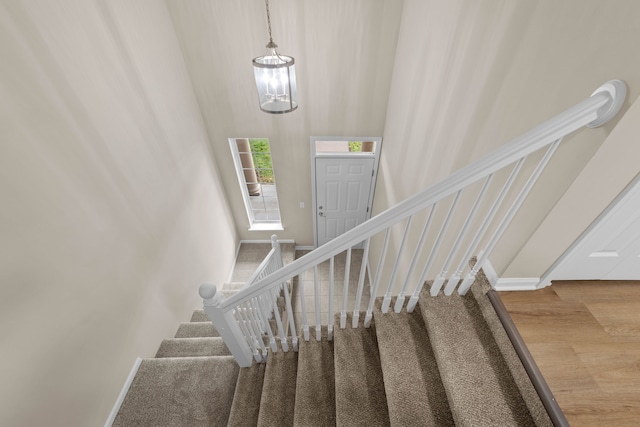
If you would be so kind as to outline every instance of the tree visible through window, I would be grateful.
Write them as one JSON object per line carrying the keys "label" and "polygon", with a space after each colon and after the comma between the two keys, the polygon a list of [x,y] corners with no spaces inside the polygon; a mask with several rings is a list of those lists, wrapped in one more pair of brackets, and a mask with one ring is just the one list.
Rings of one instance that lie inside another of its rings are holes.
{"label": "tree visible through window", "polygon": [[262,138],[231,138],[230,143],[247,211],[251,225],[262,224],[266,226],[261,228],[266,228],[270,225],[280,228],[280,216],[275,178],[270,147],[268,139]]}

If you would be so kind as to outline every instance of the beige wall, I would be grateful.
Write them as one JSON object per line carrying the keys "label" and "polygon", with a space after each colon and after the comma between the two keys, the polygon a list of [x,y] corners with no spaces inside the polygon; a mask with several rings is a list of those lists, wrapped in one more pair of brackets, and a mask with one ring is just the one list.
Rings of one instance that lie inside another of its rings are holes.
{"label": "beige wall", "polygon": [[200,303],[196,290],[202,281],[224,282],[230,272],[237,241],[234,223],[211,155],[208,139],[165,5],[156,1],[110,1],[106,2],[30,1],[0,3],[0,196],[0,342],[0,426],[98,426],[104,423],[136,357],[152,357],[163,337],[169,337]]}
{"label": "beige wall", "polygon": [[[382,136],[396,40],[403,2],[396,0],[324,0],[278,0],[270,3],[273,37],[281,53],[295,57],[299,96],[299,108],[290,114],[272,115],[260,111],[253,76],[251,59],[265,54],[268,37],[264,2],[227,0],[167,1],[206,124],[221,177],[228,194],[231,209],[238,223],[238,233],[241,239],[268,239],[272,232],[248,231],[248,224],[227,140],[231,137],[265,137],[270,138],[284,231],[276,233],[282,239],[294,239],[299,246],[313,245],[313,221],[310,167],[310,136]],[[300,202],[304,202],[305,209],[299,208]]]}
{"label": "beige wall", "polygon": [[602,145],[534,233],[505,272],[503,277],[540,277],[547,269],[613,200],[624,187],[637,176],[640,171],[638,139],[640,132],[640,102],[635,101]]}
{"label": "beige wall", "polygon": [[[623,78],[631,88],[626,107],[640,94],[640,56],[634,54],[640,34],[640,4],[635,0],[510,1],[280,0],[271,4],[274,41],[297,61],[300,108],[289,115],[269,115],[259,111],[250,60],[264,53],[267,35],[263,3],[231,0],[57,1],[24,0],[0,2],[0,113],[0,263],[0,308],[3,348],[0,425],[101,425],[136,356],[150,356],[199,303],[195,288],[202,280],[225,281],[238,239],[266,239],[271,233],[249,232],[227,141],[227,137],[266,137],[271,139],[285,231],[279,236],[305,246],[313,244],[309,136],[385,136],[374,213],[391,206],[588,96],[598,85],[611,78]],[[585,200],[594,187],[569,187],[584,168],[605,172],[617,167],[616,157],[637,158],[636,148],[628,140],[637,132],[631,127],[603,145],[616,123],[568,137],[542,182],[491,258],[497,270],[514,276],[540,275],[551,261],[540,253],[560,253],[596,209],[589,210],[575,227],[563,227],[572,200]],[[597,185],[599,206],[613,198],[634,167],[629,161],[613,186]]]}
{"label": "beige wall", "polygon": [[[505,0],[431,2],[405,0],[384,131],[384,143],[374,211],[379,212],[443,178],[502,144],[586,98],[602,83],[613,78],[623,79],[629,84],[629,95],[625,108],[640,94],[640,57],[631,53],[640,35],[640,3],[631,0],[618,2],[573,0],[563,1],[516,2]],[[581,131],[566,139],[535,190],[490,258],[499,274],[508,269],[511,275],[534,274],[541,275],[552,261],[537,262],[533,268],[524,267],[533,253],[560,252],[575,233],[556,222],[552,230],[560,238],[550,239],[549,232],[517,260],[517,255],[546,216],[601,145],[619,118],[601,128]],[[598,188],[612,197],[622,188]],[[637,150],[627,145],[626,155],[637,157]],[[604,170],[615,168],[615,163],[600,164]],[[397,247],[400,239],[399,230],[392,241]],[[586,201],[591,195],[587,192],[580,195]]]}

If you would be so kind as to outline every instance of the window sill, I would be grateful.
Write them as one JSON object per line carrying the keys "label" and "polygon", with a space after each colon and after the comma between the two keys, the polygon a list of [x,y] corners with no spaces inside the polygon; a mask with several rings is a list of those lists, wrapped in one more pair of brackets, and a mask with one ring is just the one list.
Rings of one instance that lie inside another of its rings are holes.
{"label": "window sill", "polygon": [[251,231],[284,231],[284,228],[281,223],[255,223],[250,226],[248,230]]}

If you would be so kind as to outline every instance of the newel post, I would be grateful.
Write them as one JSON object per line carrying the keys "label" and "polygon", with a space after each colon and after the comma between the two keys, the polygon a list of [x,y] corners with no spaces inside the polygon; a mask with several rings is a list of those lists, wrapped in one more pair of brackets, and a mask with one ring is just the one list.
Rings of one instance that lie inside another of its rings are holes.
{"label": "newel post", "polygon": [[282,269],[283,265],[280,244],[276,235],[275,234],[271,236],[271,241],[272,249],[274,249],[278,252],[277,257],[278,263],[277,267]]}
{"label": "newel post", "polygon": [[221,294],[217,293],[217,289],[213,284],[207,283],[203,283],[199,289],[199,293],[203,300],[203,309],[219,333],[221,337],[240,367],[251,367],[253,360],[251,351],[233,314],[231,311],[225,313],[219,308],[224,298]]}

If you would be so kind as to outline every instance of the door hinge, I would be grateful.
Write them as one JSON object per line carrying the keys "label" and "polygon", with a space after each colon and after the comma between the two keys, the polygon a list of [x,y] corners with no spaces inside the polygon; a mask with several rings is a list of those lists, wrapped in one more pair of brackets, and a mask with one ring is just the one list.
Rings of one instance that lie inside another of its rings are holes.
{"label": "door hinge", "polygon": [[375,174],[375,170],[372,169],[372,178]]}
{"label": "door hinge", "polygon": [[369,209],[370,209],[368,206],[366,212],[369,213]]}

